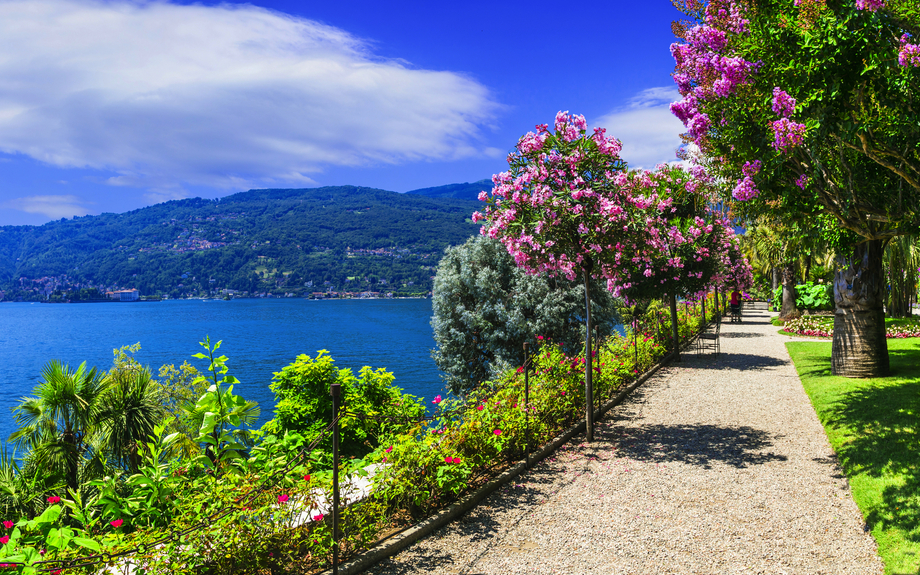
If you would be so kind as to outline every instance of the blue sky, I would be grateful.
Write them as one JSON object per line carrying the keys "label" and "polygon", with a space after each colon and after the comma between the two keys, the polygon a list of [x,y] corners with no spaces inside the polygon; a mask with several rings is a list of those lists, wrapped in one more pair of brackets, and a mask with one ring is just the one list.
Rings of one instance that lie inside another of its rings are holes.
{"label": "blue sky", "polygon": [[148,2],[117,0],[0,0],[0,225],[39,224],[62,217],[124,211],[182,197],[218,197],[253,188],[293,188],[354,184],[399,191],[483,179],[506,168],[505,156],[521,135],[563,110],[585,115],[590,126],[602,126],[624,142],[623,157],[635,168],[673,160],[683,126],[668,113],[667,104],[679,98],[671,80],[670,23],[681,16],[666,0],[643,2],[317,2]]}

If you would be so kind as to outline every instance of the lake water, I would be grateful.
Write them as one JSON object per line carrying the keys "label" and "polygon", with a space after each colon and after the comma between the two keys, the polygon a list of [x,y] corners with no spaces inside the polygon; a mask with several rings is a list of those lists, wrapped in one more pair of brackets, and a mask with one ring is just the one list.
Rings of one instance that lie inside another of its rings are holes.
{"label": "lake water", "polygon": [[112,349],[140,342],[142,349],[135,357],[155,373],[163,363],[179,365],[186,360],[206,373],[207,362],[190,357],[203,350],[198,344],[208,334],[213,342],[223,340],[219,353],[228,356],[228,373],[241,381],[233,390],[247,399],[256,400],[262,409],[260,424],[272,417],[273,395],[268,388],[273,373],[293,362],[299,353],[314,356],[319,349],[327,349],[339,368],[350,367],[356,373],[362,366],[385,367],[395,375],[395,384],[412,394],[430,398],[444,390],[430,351],[435,345],[430,324],[431,299],[359,300],[242,299],[230,301],[216,300],[173,300],[157,302],[78,304],[0,303],[0,440],[5,440],[15,429],[11,409],[37,385],[43,365],[54,358],[75,367],[84,361],[103,370],[112,366]]}

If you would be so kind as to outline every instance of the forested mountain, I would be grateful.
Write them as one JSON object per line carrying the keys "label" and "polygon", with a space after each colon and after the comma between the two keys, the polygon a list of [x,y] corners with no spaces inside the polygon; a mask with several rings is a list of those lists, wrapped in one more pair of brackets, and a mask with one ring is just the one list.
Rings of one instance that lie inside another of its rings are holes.
{"label": "forested mountain", "polygon": [[480,202],[452,197],[463,187],[480,187],[478,183],[430,188],[407,194],[369,188],[346,186],[305,189],[253,190],[214,200],[192,199],[172,201],[121,214],[104,214],[51,222],[41,226],[0,226],[0,287],[7,299],[36,299],[57,290],[135,288],[143,295],[215,295],[226,289],[253,293],[296,294],[331,291],[427,292],[444,247],[462,243],[480,228],[469,218]]}
{"label": "forested mountain", "polygon": [[453,184],[428,188],[424,188],[407,192],[407,194],[414,195],[421,195],[434,198],[451,198],[478,202],[478,196],[481,191],[490,191],[493,185],[491,179],[485,179],[475,182],[469,183]]}

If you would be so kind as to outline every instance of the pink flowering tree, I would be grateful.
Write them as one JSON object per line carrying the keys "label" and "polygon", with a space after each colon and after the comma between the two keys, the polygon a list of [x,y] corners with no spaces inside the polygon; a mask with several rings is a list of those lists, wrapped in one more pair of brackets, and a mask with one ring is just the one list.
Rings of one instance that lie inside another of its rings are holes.
{"label": "pink flowering tree", "polygon": [[629,235],[630,226],[624,195],[614,183],[615,178],[625,176],[626,165],[619,156],[621,145],[615,138],[607,137],[603,129],[595,129],[589,136],[584,116],[558,112],[552,132],[547,125],[538,125],[535,131],[524,135],[508,158],[509,170],[494,176],[491,196],[483,191],[479,199],[486,202],[485,213],[474,212],[473,221],[486,220],[481,233],[501,241],[520,267],[530,274],[560,274],[571,280],[582,277],[586,293],[586,368],[585,372],[587,439],[593,441],[593,398],[589,277],[599,277],[599,260],[610,256],[618,238]]}
{"label": "pink flowering tree", "polygon": [[721,213],[713,209],[711,203],[714,198],[712,180],[699,166],[689,170],[675,166],[661,165],[653,173],[641,170],[631,172],[622,182],[629,200],[631,216],[637,231],[623,238],[615,257],[604,260],[601,267],[611,289],[628,300],[651,298],[669,299],[675,351],[678,343],[676,298],[698,299],[706,293],[731,281],[733,232],[728,222]]}
{"label": "pink flowering tree", "polygon": [[892,238],[916,230],[920,222],[920,127],[917,121],[920,97],[920,2],[906,0],[674,0],[694,21],[674,26],[681,41],[671,47],[676,64],[674,78],[683,97],[671,110],[687,127],[686,137],[698,146],[708,170],[727,185],[724,199],[748,204],[742,212],[768,214],[804,228],[820,222],[821,232],[840,254],[835,285],[836,311],[832,360],[834,374],[866,378],[888,372],[883,305],[885,290],[881,259],[885,244]]}

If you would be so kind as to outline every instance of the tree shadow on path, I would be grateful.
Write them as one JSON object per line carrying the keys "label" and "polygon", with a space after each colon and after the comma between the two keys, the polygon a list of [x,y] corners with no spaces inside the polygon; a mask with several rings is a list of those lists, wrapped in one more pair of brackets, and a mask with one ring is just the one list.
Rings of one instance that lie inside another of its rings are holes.
{"label": "tree shadow on path", "polygon": [[763,355],[740,353],[729,353],[722,351],[718,355],[704,352],[686,353],[681,354],[682,362],[672,363],[672,367],[696,368],[720,370],[755,370],[785,366],[790,364],[788,360]]}
{"label": "tree shadow on path", "polygon": [[773,445],[774,436],[764,431],[747,426],[692,425],[658,425],[644,425],[634,428],[614,430],[614,434],[621,436],[616,452],[623,456],[642,461],[655,462],[681,462],[710,469],[715,462],[741,468],[789,459],[784,455],[765,451]]}

